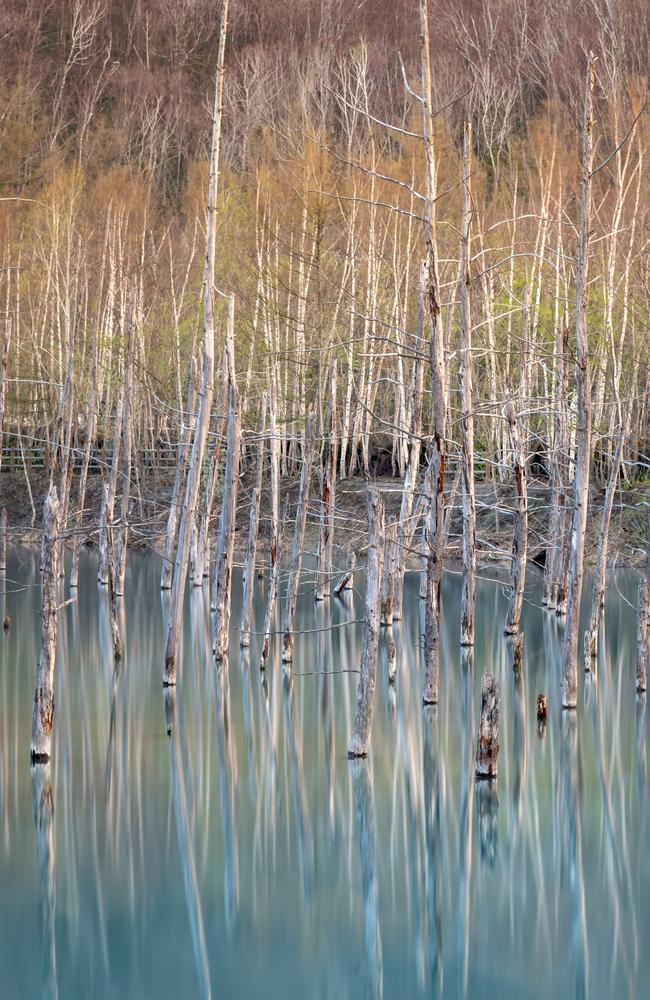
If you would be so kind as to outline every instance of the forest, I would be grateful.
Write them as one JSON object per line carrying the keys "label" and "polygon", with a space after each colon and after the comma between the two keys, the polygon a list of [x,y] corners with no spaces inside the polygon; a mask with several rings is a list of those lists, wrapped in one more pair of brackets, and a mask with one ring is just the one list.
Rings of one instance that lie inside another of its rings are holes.
{"label": "forest", "polygon": [[[55,987],[51,764],[58,739],[73,747],[70,726],[59,736],[54,706],[68,700],[73,623],[96,580],[99,595],[84,616],[105,621],[100,652],[113,692],[106,770],[113,747],[115,701],[131,670],[129,617],[156,637],[145,657],[165,708],[157,722],[173,746],[190,683],[215,687],[226,884],[232,889],[233,785],[228,678],[241,660],[244,708],[255,686],[262,757],[255,766],[247,716],[248,769],[268,768],[268,794],[276,795],[277,698],[283,699],[301,879],[305,879],[308,796],[292,686],[302,677],[351,674],[344,712],[329,734],[347,756],[361,851],[366,993],[384,992],[375,856],[382,843],[367,757],[388,755],[385,713],[396,712],[410,822],[422,835],[411,861],[426,870],[427,908],[440,824],[467,822],[468,853],[455,874],[465,898],[459,995],[480,995],[485,966],[469,962],[472,807],[478,819],[481,859],[497,857],[497,757],[516,760],[518,781],[526,783],[525,697],[541,742],[549,719],[565,767],[554,773],[554,831],[562,821],[571,880],[570,894],[577,995],[601,995],[586,932],[580,817],[585,723],[593,711],[606,846],[609,886],[642,940],[649,918],[636,906],[624,830],[632,804],[612,804],[607,775],[623,767],[617,741],[633,739],[647,824],[646,696],[650,632],[650,207],[648,180],[650,20],[644,0],[466,0],[136,0],[4,0],[0,18],[0,557],[5,672],[17,661],[8,651],[25,627],[29,588],[38,591],[37,664],[26,665],[35,699],[16,706],[15,741],[31,719],[30,758],[47,956],[46,989]],[[202,996],[219,991],[205,941],[194,841],[201,777],[188,773],[189,747],[170,750],[169,794],[177,825],[195,966]],[[450,728],[455,678],[462,676],[462,812],[452,820],[437,799],[439,765],[455,789],[459,756]],[[615,635],[628,653],[611,707]],[[626,955],[620,975],[641,983],[644,960]],[[538,879],[544,847],[531,827],[527,842]],[[325,655],[342,633],[353,635],[354,653]],[[0,758],[1,800],[10,783],[8,742]],[[438,910],[424,921],[431,935],[441,919]],[[521,689],[529,669],[541,690]],[[514,790],[515,833],[524,813]],[[648,884],[650,869],[639,861],[639,885]],[[85,734],[87,760],[101,753]],[[356,989],[351,972],[335,988]],[[305,696],[325,704],[325,688]]]}

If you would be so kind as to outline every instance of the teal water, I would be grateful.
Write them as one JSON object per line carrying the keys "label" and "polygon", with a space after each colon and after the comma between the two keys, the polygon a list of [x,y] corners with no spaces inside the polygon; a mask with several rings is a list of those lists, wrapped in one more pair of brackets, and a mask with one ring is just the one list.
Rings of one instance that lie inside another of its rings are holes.
{"label": "teal water", "polygon": [[[441,699],[436,711],[421,708],[421,612],[416,574],[407,575],[404,622],[394,628],[398,670],[396,689],[388,688],[386,642],[382,643],[371,758],[350,764],[345,756],[355,696],[361,625],[338,626],[362,615],[364,578],[350,605],[315,606],[308,576],[301,590],[293,683],[283,683],[276,642],[266,685],[260,681],[258,635],[245,659],[237,648],[241,579],[235,575],[230,663],[217,670],[210,659],[210,615],[206,592],[188,594],[180,679],[175,695],[164,697],[161,682],[165,599],[158,590],[159,562],[153,555],[129,555],[123,615],[126,654],[119,674],[113,670],[106,592],[96,584],[94,555],[83,551],[78,600],[61,610],[54,745],[50,768],[31,769],[27,755],[39,643],[37,552],[16,547],[10,551],[3,601],[13,626],[0,640],[0,972],[3,997],[121,998],[244,997],[631,997],[644,995],[650,979],[650,850],[646,704],[634,694],[636,576],[619,572],[608,589],[603,651],[596,678],[581,684],[578,713],[561,713],[559,698],[561,624],[540,609],[540,580],[530,579],[523,621],[527,646],[521,681],[512,676],[509,645],[502,632],[508,595],[500,583],[482,579],[478,588],[475,651],[461,656],[459,641],[460,576],[446,574],[443,584]],[[501,684],[501,748],[497,786],[474,785],[473,770],[482,671],[494,670]],[[549,696],[549,725],[539,732],[534,705],[541,690]],[[258,584],[254,628],[261,628],[266,584]]]}

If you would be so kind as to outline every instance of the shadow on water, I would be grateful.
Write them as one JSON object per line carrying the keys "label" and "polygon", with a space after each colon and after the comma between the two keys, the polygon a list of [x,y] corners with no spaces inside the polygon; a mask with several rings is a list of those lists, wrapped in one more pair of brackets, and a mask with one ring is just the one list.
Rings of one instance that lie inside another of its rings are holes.
{"label": "shadow on water", "polygon": [[[422,613],[417,576],[407,574],[403,620],[382,631],[370,760],[346,761],[358,673],[361,625],[342,625],[363,613],[363,573],[352,596],[315,605],[308,576],[300,592],[293,678],[284,679],[276,640],[263,676],[259,670],[265,584],[257,582],[250,650],[241,650],[233,627],[229,659],[213,663],[208,588],[188,589],[178,687],[161,693],[162,646],[168,595],[158,596],[159,560],[133,553],[127,567],[126,594],[119,608],[125,655],[115,668],[107,590],[96,586],[93,554],[81,552],[78,600],[61,609],[52,764],[29,769],[27,752],[38,647],[38,564],[35,552],[14,548],[0,591],[0,611],[13,625],[0,639],[0,975],[17,996],[315,996],[609,997],[641,995],[650,977],[650,845],[647,698],[634,695],[634,574],[621,574],[607,596],[597,668],[583,679],[577,712],[562,712],[559,699],[563,622],[539,608],[540,586],[531,580],[524,609],[525,655],[521,673],[512,671],[512,649],[502,632],[507,596],[500,583],[478,581],[475,648],[459,650],[460,577],[447,573],[442,584],[440,700],[436,707],[422,707]],[[496,782],[474,781],[481,673],[493,672],[502,691],[499,772]],[[549,719],[538,725],[535,706],[540,692],[548,697]],[[239,622],[240,578],[235,573],[232,622]],[[280,628],[282,600],[272,627]]]}

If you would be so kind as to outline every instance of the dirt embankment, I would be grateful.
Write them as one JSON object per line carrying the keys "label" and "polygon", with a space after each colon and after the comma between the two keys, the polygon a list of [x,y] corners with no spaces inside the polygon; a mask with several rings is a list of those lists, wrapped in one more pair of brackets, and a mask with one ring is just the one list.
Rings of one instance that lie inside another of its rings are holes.
{"label": "dirt embankment", "polygon": [[[478,558],[484,562],[509,560],[511,545],[513,494],[510,486],[479,481],[476,485]],[[31,480],[32,500],[24,476],[2,471],[0,475],[0,507],[7,507],[10,539],[26,542],[37,540],[47,483],[44,475],[34,475]],[[647,511],[641,504],[639,491],[620,490],[617,496],[610,531],[610,564],[621,566],[639,565],[644,561]],[[131,510],[131,545],[160,550],[164,538],[172,481],[162,478],[134,489]],[[366,519],[366,481],[360,477],[337,483],[335,543],[342,550],[352,547],[363,562],[367,542]],[[548,526],[549,486],[544,480],[532,480],[529,485],[529,557],[543,564]],[[85,504],[84,529],[89,546],[95,543],[101,496],[101,480],[99,476],[89,478]],[[449,561],[459,561],[462,526],[460,496],[451,494],[447,500],[452,505],[446,554]],[[587,542],[587,560],[593,561],[597,548],[603,497],[602,490],[592,489]],[[373,480],[382,491],[387,517],[399,517],[402,485],[400,480],[385,476]],[[237,526],[237,549],[242,550],[246,545],[250,475],[244,474],[240,485]],[[305,550],[315,553],[317,547],[319,506],[315,479],[312,488]],[[269,524],[268,496],[263,497],[261,517],[261,553]],[[283,494],[289,493],[291,504],[296,503],[298,480],[284,480],[282,486]],[[335,563],[342,564],[346,561],[340,553]],[[414,552],[411,565],[418,564]]]}

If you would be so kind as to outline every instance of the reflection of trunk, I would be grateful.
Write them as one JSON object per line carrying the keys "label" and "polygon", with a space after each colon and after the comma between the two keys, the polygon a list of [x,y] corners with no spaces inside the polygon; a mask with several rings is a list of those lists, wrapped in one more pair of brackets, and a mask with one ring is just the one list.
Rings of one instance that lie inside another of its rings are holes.
{"label": "reflection of trunk", "polygon": [[178,731],[175,730],[175,688],[166,687],[163,693],[168,740],[170,771],[180,859],[183,872],[184,884],[200,993],[201,998],[211,998],[209,965],[205,937],[195,851],[195,841],[190,809],[188,805],[183,756]]}
{"label": "reflection of trunk", "polygon": [[482,862],[486,861],[492,869],[495,865],[497,857],[498,823],[498,801],[496,783],[492,781],[477,781],[475,787],[478,829]]}
{"label": "reflection of trunk", "polygon": [[430,988],[441,995],[442,991],[443,957],[442,925],[441,816],[440,792],[442,763],[439,753],[438,706],[430,706],[423,709],[423,778],[426,852],[425,857],[425,886],[427,907],[428,947],[430,967]]}
{"label": "reflection of trunk", "polygon": [[384,508],[377,490],[371,489],[368,495],[368,558],[364,626],[361,655],[360,673],[357,691],[357,703],[353,731],[348,748],[348,757],[368,756],[374,705],[380,625],[381,575],[383,560],[384,526]]}
{"label": "reflection of trunk", "polygon": [[59,571],[60,547],[58,536],[59,530],[60,508],[55,485],[51,485],[45,503],[43,522],[43,530],[41,594],[41,645],[38,682],[34,700],[31,739],[31,759],[45,763],[50,758],[54,704],[54,679],[58,617],[57,590]]}
{"label": "reflection of trunk", "polygon": [[303,739],[296,718],[293,678],[285,675],[283,682],[285,735],[291,775],[291,790],[293,799],[299,862],[305,902],[311,902],[313,871],[313,847],[309,819],[302,755]]}
{"label": "reflection of trunk", "polygon": [[474,715],[472,692],[474,668],[474,647],[461,648],[461,754],[460,777],[461,788],[459,818],[459,923],[458,927],[459,945],[459,952],[463,957],[462,962],[460,995],[465,996],[467,992],[467,985],[471,913],[470,909],[472,870],[472,840],[473,834],[472,765],[471,733],[473,726],[472,720]]}
{"label": "reflection of trunk", "polygon": [[561,747],[560,779],[563,786],[566,824],[570,895],[571,899],[572,938],[575,967],[575,995],[580,998],[587,995],[587,935],[582,856],[581,807],[579,797],[580,780],[579,773],[579,753],[577,733],[577,719],[575,714],[563,712],[561,726],[562,743]]}
{"label": "reflection of trunk", "polygon": [[236,765],[230,725],[230,697],[228,660],[224,659],[216,671],[216,691],[217,703],[216,720],[218,759],[219,764],[221,811],[224,841],[224,899],[227,931],[231,933],[239,908],[239,874],[238,839],[235,812],[237,778]]}
{"label": "reflection of trunk", "polygon": [[37,836],[37,844],[41,883],[43,959],[43,996],[48,1000],[54,1000],[58,995],[55,930],[56,893],[55,884],[54,806],[49,763],[32,765],[31,772],[33,815]]}
{"label": "reflection of trunk", "polygon": [[380,998],[383,994],[383,967],[381,933],[379,918],[378,886],[375,841],[376,835],[374,801],[368,761],[356,759],[349,762],[352,781],[359,840],[364,917],[364,930],[366,969],[365,994],[368,998]]}

